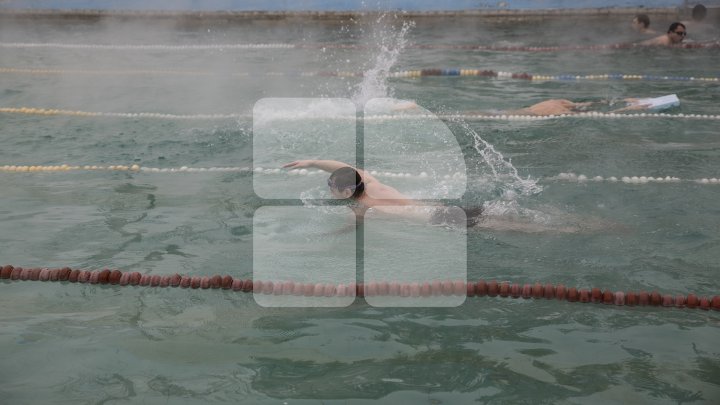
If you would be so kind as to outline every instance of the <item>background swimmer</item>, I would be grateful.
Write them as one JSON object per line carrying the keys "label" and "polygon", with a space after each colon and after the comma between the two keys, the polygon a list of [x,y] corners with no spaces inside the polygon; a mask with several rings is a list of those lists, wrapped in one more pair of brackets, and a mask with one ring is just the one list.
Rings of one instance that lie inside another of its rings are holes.
{"label": "background swimmer", "polygon": [[656,31],[649,28],[650,20],[647,14],[637,14],[632,21],[632,28],[637,32],[643,34],[656,34]]}
{"label": "background swimmer", "polygon": [[686,27],[683,23],[675,22],[670,25],[666,34],[641,42],[640,45],[659,46],[669,46],[680,45],[685,38],[687,34]]}
{"label": "background swimmer", "polygon": [[[590,111],[590,106],[601,105],[607,105],[611,103],[605,100],[601,101],[576,102],[566,99],[549,99],[518,110],[496,111],[472,111],[473,114],[496,115],[528,115],[537,116],[568,115],[577,114],[581,112]],[[665,106],[658,106],[654,104],[638,101],[647,100],[654,100],[649,98],[627,98],[622,100],[628,104],[626,106],[609,112],[618,112],[644,110],[648,109],[655,110],[660,110],[679,105],[679,103]],[[404,110],[418,107],[415,103],[411,106],[409,105],[402,108]]]}
{"label": "background swimmer", "polygon": [[685,20],[681,21],[687,28],[693,32],[693,37],[695,40],[706,41],[710,41],[714,40],[717,41],[719,32],[718,31],[717,15],[714,22],[707,21],[706,17],[708,13],[707,8],[701,4],[697,4],[692,10],[690,20]]}
{"label": "background swimmer", "polygon": [[507,112],[508,115],[526,115],[543,116],[554,115],[573,114],[584,111],[590,106],[594,104],[594,102],[575,102],[565,99],[551,99],[543,101],[522,109],[510,111]]}
{"label": "background swimmer", "polygon": [[[519,110],[509,111],[505,114],[512,115],[530,115],[539,116],[562,115],[569,115],[576,114],[581,112],[590,111],[590,107],[594,105],[608,105],[612,103],[608,101],[586,102],[575,102],[565,99],[550,99]],[[651,110],[658,111],[673,107],[679,106],[679,99],[674,95],[653,98],[627,98],[623,99],[627,106],[621,108],[609,111],[608,112],[615,113],[628,111]]]}

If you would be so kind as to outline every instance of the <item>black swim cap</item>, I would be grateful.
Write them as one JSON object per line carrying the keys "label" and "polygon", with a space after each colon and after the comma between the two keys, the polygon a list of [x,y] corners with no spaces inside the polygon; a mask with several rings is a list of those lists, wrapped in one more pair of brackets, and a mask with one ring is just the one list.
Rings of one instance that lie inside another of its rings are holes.
{"label": "black swim cap", "polygon": [[359,198],[364,191],[364,184],[360,175],[357,170],[347,166],[338,169],[333,172],[328,179],[328,186],[338,190],[344,190],[349,189],[353,190],[352,198]]}

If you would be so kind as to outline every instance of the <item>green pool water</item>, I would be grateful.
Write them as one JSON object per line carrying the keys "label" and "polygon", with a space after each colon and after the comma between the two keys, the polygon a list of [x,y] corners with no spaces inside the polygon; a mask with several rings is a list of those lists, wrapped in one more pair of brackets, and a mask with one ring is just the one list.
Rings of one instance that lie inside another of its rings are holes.
{"label": "green pool water", "polygon": [[[502,298],[468,298],[461,306],[446,308],[384,308],[371,306],[361,299],[340,308],[267,308],[257,304],[251,295],[224,291],[5,281],[0,284],[0,395],[5,403],[199,403],[222,402],[274,403],[716,403],[720,398],[720,317],[716,311],[635,307]],[[153,168],[253,166],[253,105],[264,97],[357,97],[363,78],[300,76],[299,71],[369,71],[378,66],[381,46],[397,43],[401,16],[386,16],[379,24],[372,18],[349,21],[282,20],[226,23],[136,19],[5,19],[0,27],[0,43],[126,44],[197,45],[242,43],[357,44],[362,48],[138,50],[41,47],[0,48],[0,68],[59,70],[56,74],[0,73],[0,108],[28,107],[97,112],[192,114],[238,114],[239,118],[196,120],[0,114],[0,165],[139,165]],[[672,183],[570,182],[554,179],[560,173],[608,176],[673,176],[686,180],[720,177],[719,121],[670,118],[598,119],[581,117],[542,121],[445,121],[461,150],[467,170],[467,191],[449,204],[482,205],[499,219],[529,223],[543,232],[523,232],[483,228],[467,230],[467,278],[566,284],[572,286],[710,296],[719,294],[720,185],[685,181]],[[254,215],[261,206],[303,206],[301,199],[264,200],[254,192],[251,172],[162,173],[89,171],[0,174],[0,263],[26,267],[117,268],[151,274],[231,275],[252,278]],[[720,62],[716,49],[634,49],[532,53],[420,49],[415,44],[584,45],[636,40],[625,21],[614,18],[504,22],[461,18],[417,20],[390,69],[463,68],[552,75],[613,73],[713,77]],[[412,100],[433,113],[516,109],[553,97],[592,101],[677,94],[682,103],[667,114],[718,114],[719,84],[675,81],[531,81],[474,77],[389,78],[378,95]],[[475,145],[478,136],[488,143],[541,191],[524,195],[514,186],[492,176]],[[283,256],[282,232],[305,232],[288,219],[287,228],[271,231],[279,261],[292,274],[292,261]],[[304,198],[324,197],[325,176],[303,194]],[[316,145],[333,144],[332,128],[314,132]],[[403,257],[400,251],[365,251],[386,260]],[[347,243],[347,236],[319,238],[318,245]],[[390,232],[366,248],[407,237]],[[416,180],[389,179],[414,191],[423,185]],[[150,70],[193,71],[199,74],[139,73]],[[448,252],[442,244],[427,247],[429,255]],[[267,181],[281,188],[285,177],[267,176]],[[308,158],[317,151],[310,143],[305,149]],[[297,132],[314,134],[300,122]]]}

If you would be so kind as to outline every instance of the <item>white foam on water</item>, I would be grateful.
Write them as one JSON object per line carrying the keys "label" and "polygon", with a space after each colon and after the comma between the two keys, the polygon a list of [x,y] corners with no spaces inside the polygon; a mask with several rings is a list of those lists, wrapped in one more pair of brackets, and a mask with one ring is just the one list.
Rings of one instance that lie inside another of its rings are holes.
{"label": "white foam on water", "polygon": [[457,123],[462,127],[465,132],[473,137],[474,143],[473,147],[477,151],[479,159],[476,162],[488,171],[491,178],[500,189],[501,197],[506,200],[514,200],[519,196],[528,196],[537,194],[543,191],[542,186],[538,185],[538,180],[529,178],[521,178],[513,164],[494,148],[494,146],[486,141],[474,130],[466,123],[466,122],[458,120]]}

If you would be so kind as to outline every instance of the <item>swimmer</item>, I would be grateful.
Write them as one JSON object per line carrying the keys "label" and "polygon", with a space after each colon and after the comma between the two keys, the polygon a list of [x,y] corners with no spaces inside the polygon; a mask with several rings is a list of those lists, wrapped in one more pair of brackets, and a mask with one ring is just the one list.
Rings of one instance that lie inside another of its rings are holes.
{"label": "swimmer", "polygon": [[693,32],[693,38],[704,41],[713,40],[717,40],[718,34],[717,25],[706,21],[706,17],[708,12],[707,8],[701,4],[697,4],[692,10],[691,15],[691,19],[682,21],[685,26]]}
{"label": "swimmer", "polygon": [[[584,112],[591,111],[590,107],[596,105],[604,105],[611,104],[607,100],[592,102],[575,102],[565,99],[551,99],[543,101],[522,109],[496,112],[473,111],[474,114],[491,115],[519,115],[542,116],[572,115]],[[673,97],[673,103],[662,103],[664,98],[651,99],[647,98],[640,99],[636,98],[628,98],[624,99],[628,106],[607,112],[617,113],[626,111],[653,110],[657,111],[679,105],[679,101],[676,96],[672,95],[664,97]]]}
{"label": "swimmer", "polygon": [[632,28],[637,32],[643,34],[656,34],[656,31],[649,28],[650,22],[649,17],[645,14],[637,14],[632,21]]}
{"label": "swimmer", "polygon": [[[469,111],[468,113],[483,115],[530,115],[537,116],[564,115],[575,114],[579,112],[586,111],[588,107],[596,103],[593,102],[575,102],[565,99],[550,99],[535,104],[531,106],[517,110],[501,111]],[[407,110],[411,108],[418,108],[418,104],[413,104],[413,107],[407,106],[402,110]]]}
{"label": "swimmer", "polygon": [[640,45],[657,46],[676,46],[681,44],[687,34],[686,27],[683,23],[675,22],[670,25],[666,34],[641,42],[640,41]]}
{"label": "swimmer", "polygon": [[[351,200],[350,206],[359,220],[363,220],[365,214],[369,209],[388,216],[402,218],[418,222],[454,227],[464,226],[506,232],[537,233],[576,233],[593,232],[602,230],[621,229],[619,224],[606,224],[596,220],[592,221],[576,219],[561,213],[553,213],[552,217],[563,222],[554,224],[544,220],[539,222],[513,215],[485,214],[484,207],[477,207],[464,209],[439,205],[430,205],[420,201],[411,199],[392,187],[382,183],[366,171],[355,168],[345,163],[332,160],[300,160],[282,165],[287,169],[315,168],[331,173],[327,183],[334,198]],[[343,227],[342,231],[351,231],[354,226]]]}
{"label": "swimmer", "polygon": [[698,24],[702,24],[707,15],[707,8],[701,4],[697,4],[692,10],[691,15],[692,21],[683,21],[683,23],[688,24],[692,24],[696,23]]}
{"label": "swimmer", "polygon": [[591,106],[595,102],[575,102],[565,99],[551,99],[540,102],[528,107],[521,109],[507,112],[508,115],[532,115],[536,116],[565,115],[575,114],[579,112],[586,111],[587,107]]}
{"label": "swimmer", "polygon": [[[551,99],[533,105],[523,109],[507,112],[508,114],[519,115],[549,116],[552,115],[570,115],[588,111],[590,106],[598,104],[612,104],[608,101],[588,102],[574,102],[564,99]],[[679,100],[675,94],[653,98],[626,98],[622,100],[628,105],[621,108],[609,111],[611,113],[617,113],[629,111],[637,111],[644,110],[659,111],[679,106]]]}
{"label": "swimmer", "polygon": [[[608,101],[586,102],[575,102],[565,99],[549,99],[518,110],[498,111],[469,111],[470,114],[493,116],[496,115],[514,115],[547,116],[572,115],[583,112],[590,111],[589,107],[600,104],[608,104]],[[656,105],[644,103],[639,103],[636,101],[645,99],[627,98],[623,101],[628,102],[628,106],[617,110],[609,111],[614,113],[628,111],[634,111],[648,109],[652,109],[661,110]]]}
{"label": "swimmer", "polygon": [[394,188],[383,184],[366,171],[357,169],[345,163],[332,160],[299,160],[281,166],[287,169],[316,168],[331,173],[327,183],[334,198],[339,199],[352,199],[359,207],[370,208],[380,205],[400,206],[405,205],[416,205],[416,203]]}
{"label": "swimmer", "polygon": [[287,169],[315,168],[331,173],[327,183],[333,197],[337,199],[348,199],[353,203],[349,206],[361,219],[367,210],[372,209],[381,213],[436,224],[460,225],[459,217],[467,218],[468,225],[472,225],[481,214],[482,208],[467,209],[465,216],[449,207],[428,205],[420,201],[411,199],[394,188],[382,183],[366,171],[355,168],[345,163],[332,160],[298,160],[281,166]]}

